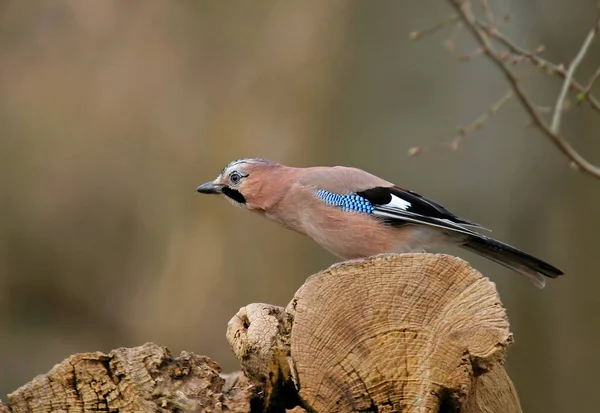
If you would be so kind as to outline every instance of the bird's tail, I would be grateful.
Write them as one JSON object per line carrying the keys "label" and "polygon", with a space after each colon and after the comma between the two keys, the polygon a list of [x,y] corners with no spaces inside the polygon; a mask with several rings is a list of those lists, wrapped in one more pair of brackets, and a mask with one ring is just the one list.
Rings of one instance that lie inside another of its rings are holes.
{"label": "bird's tail", "polygon": [[563,274],[563,272],[551,265],[537,258],[509,245],[482,235],[476,236],[470,235],[462,245],[462,247],[475,253],[500,264],[528,277],[536,287],[543,288],[546,281],[544,277],[555,278]]}

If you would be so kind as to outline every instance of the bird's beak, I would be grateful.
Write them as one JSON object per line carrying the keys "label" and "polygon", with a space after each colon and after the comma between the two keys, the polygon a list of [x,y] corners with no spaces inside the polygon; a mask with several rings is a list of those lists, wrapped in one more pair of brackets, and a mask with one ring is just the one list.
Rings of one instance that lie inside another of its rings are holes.
{"label": "bird's beak", "polygon": [[222,185],[216,185],[211,181],[209,181],[199,186],[196,190],[197,192],[205,194],[220,194],[222,191]]}

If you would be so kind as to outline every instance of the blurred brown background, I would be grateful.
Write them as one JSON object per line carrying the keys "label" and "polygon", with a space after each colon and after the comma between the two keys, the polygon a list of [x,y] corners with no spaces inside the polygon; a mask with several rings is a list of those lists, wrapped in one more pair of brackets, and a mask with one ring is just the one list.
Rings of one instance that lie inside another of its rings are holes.
{"label": "blurred brown background", "polygon": [[[341,164],[361,167],[439,201],[455,212],[494,229],[495,236],[552,262],[568,274],[541,291],[511,271],[464,252],[459,254],[496,282],[509,314],[516,342],[509,352],[508,367],[527,412],[597,411],[596,390],[600,365],[600,312],[597,235],[600,230],[600,182],[570,170],[564,157],[532,127],[518,104],[512,101],[456,151],[443,150],[408,159],[407,148],[451,140],[456,127],[474,120],[508,89],[503,79],[485,58],[462,64],[440,45],[451,29],[414,43],[407,34],[440,21],[451,9],[441,1],[292,1],[286,2],[34,1],[0,1],[0,398],[73,353],[139,345],[149,340],[167,346],[176,353],[184,349],[208,355],[231,371],[237,367],[224,336],[227,321],[247,302],[286,304],[306,277],[336,260],[309,240],[217,199],[195,195],[195,186],[214,177],[229,160],[259,155],[292,165]],[[526,47],[546,46],[545,57],[565,63],[575,54],[594,18],[594,1],[496,1],[491,3],[513,16],[505,31]],[[566,114],[563,127],[575,146],[591,160],[600,161],[600,117],[584,107]],[[542,105],[552,105],[561,82],[535,75],[528,88]],[[600,63],[600,48],[596,43],[580,69],[583,83]]]}

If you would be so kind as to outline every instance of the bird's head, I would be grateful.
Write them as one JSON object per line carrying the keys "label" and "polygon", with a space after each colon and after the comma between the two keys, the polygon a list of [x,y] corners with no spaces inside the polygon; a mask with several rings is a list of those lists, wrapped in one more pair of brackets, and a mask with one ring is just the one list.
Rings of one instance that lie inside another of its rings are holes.
{"label": "bird's head", "polygon": [[282,167],[277,163],[266,159],[252,158],[247,158],[234,161],[228,164],[214,180],[204,183],[197,188],[197,192],[204,194],[217,194],[222,195],[234,205],[241,208],[248,209],[263,209],[265,198],[269,194],[265,194],[265,187],[264,183],[268,181],[268,174],[273,168]]}

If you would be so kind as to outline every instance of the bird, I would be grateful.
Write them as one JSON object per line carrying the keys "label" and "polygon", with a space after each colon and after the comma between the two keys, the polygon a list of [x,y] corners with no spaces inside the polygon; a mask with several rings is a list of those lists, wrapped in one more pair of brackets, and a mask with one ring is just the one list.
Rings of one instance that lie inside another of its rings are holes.
{"label": "bird", "polygon": [[197,193],[221,195],[235,206],[257,213],[287,228],[312,238],[316,243],[343,260],[354,261],[382,253],[395,253],[424,252],[431,248],[447,245],[456,245],[504,266],[525,276],[538,288],[545,287],[546,277],[555,278],[563,274],[561,270],[536,257],[507,244],[477,232],[488,230],[481,225],[456,215],[438,203],[415,192],[405,189],[361,169],[344,166],[291,167],[265,158],[246,158],[233,161],[226,165],[216,178],[197,187]]}

